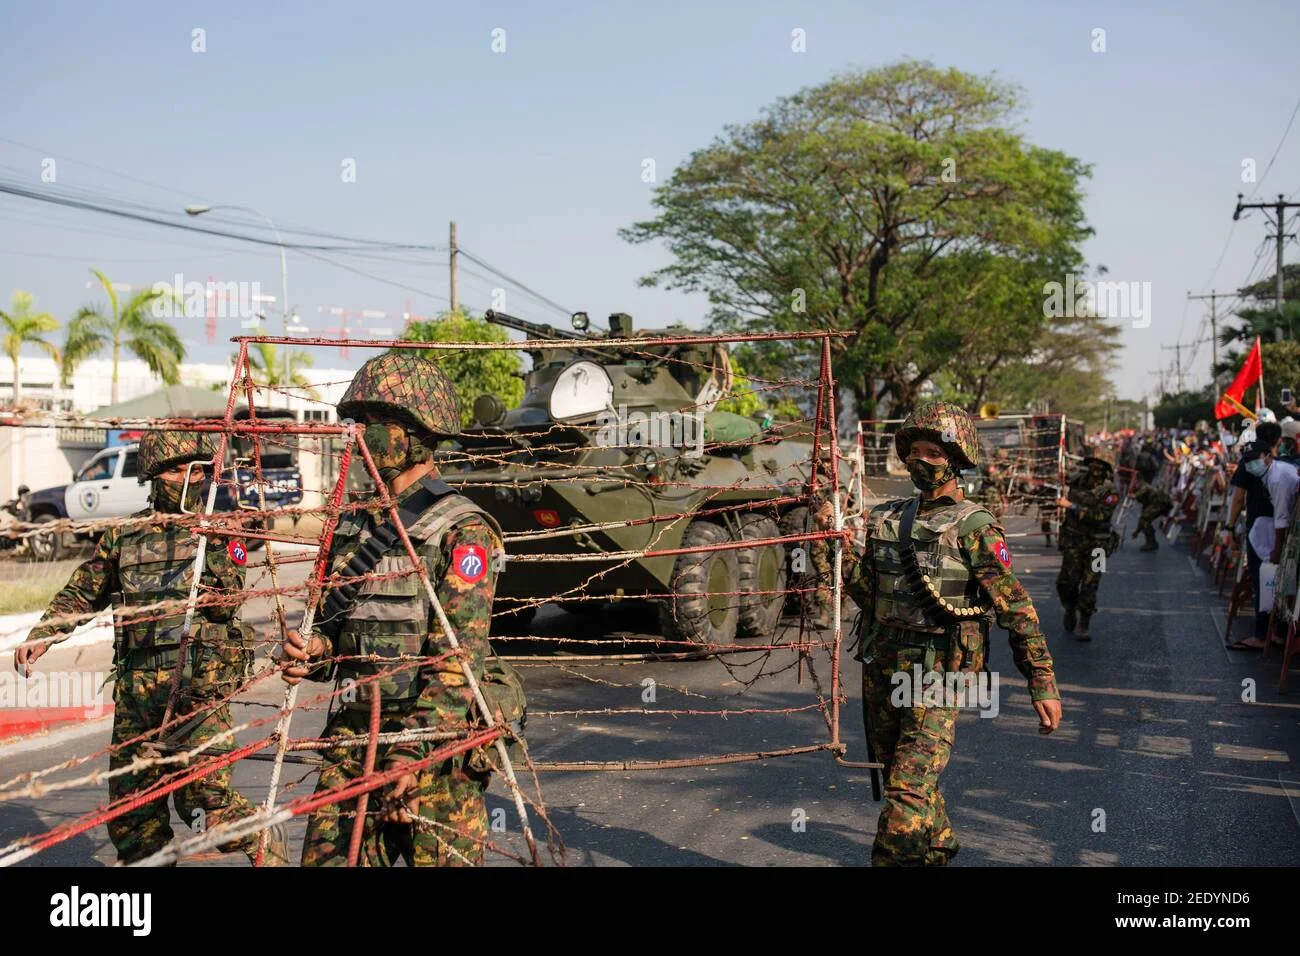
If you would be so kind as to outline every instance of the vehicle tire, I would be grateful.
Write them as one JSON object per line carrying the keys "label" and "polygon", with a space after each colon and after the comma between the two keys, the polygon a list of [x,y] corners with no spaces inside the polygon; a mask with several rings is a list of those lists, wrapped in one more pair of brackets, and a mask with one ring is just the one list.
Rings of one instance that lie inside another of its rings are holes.
{"label": "vehicle tire", "polygon": [[[52,531],[33,534],[28,540],[30,550],[34,559],[38,561],[52,561],[57,560],[64,556],[65,548],[62,533]],[[57,516],[48,512],[38,515],[33,519],[35,524],[46,524],[58,520]]]}
{"label": "vehicle tire", "polygon": [[[739,575],[737,549],[679,554],[671,577],[669,590],[674,596],[660,601],[659,610],[661,634],[670,641],[689,644],[731,645],[735,641],[739,615]],[[682,541],[683,548],[722,544],[733,541],[728,531],[719,525],[704,521],[695,521],[687,529]]]}
{"label": "vehicle tire", "polygon": [[[792,589],[792,593],[787,594],[784,603],[784,613],[801,614],[803,594],[801,590],[816,586],[815,575],[812,568],[808,541],[789,542],[785,547],[786,569],[793,568],[793,555],[796,548],[804,549],[803,572],[788,571],[786,587]],[[782,535],[790,535],[810,533],[814,530],[811,513],[807,506],[800,505],[786,511],[781,518],[779,527]]]}
{"label": "vehicle tire", "polygon": [[[741,593],[740,598],[737,633],[740,638],[772,638],[784,609],[788,563],[785,549],[780,543],[761,547],[740,549],[737,553],[740,591],[758,593]],[[741,536],[745,539],[765,539],[778,537],[781,529],[772,517],[756,513],[740,515]]]}

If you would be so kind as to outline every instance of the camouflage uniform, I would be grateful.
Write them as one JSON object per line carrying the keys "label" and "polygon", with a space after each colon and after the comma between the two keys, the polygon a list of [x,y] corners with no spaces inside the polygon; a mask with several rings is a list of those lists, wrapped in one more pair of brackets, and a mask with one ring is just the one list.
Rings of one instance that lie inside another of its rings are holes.
{"label": "camouflage uniform", "polygon": [[[368,733],[371,687],[381,693],[381,733],[411,730],[463,731],[473,722],[473,697],[457,656],[418,665],[412,659],[452,654],[419,575],[411,568],[404,547],[387,550],[357,591],[356,600],[344,619],[332,622],[325,613],[321,622],[334,635],[318,632],[326,658],[342,658],[314,669],[310,676],[315,680],[379,678],[339,697],[339,705],[322,736],[352,738]],[[406,529],[476,679],[481,680],[490,649],[488,639],[500,537],[494,523],[474,505],[439,482],[425,478],[396,497],[398,507],[433,499]],[[365,820],[360,864],[390,866],[399,858],[415,866],[481,863],[488,827],[484,796],[492,769],[481,751],[458,755],[417,772],[418,815],[429,824],[419,827],[382,821],[379,795],[371,795]],[[460,422],[451,385],[432,363],[409,353],[388,353],[364,365],[338,407],[340,415],[415,422],[424,447],[431,451],[439,435],[454,433]],[[302,865],[344,865],[357,804],[355,800],[326,805],[309,818]],[[328,566],[336,575],[389,517],[386,512],[359,511],[339,522],[328,556]],[[316,792],[337,788],[363,775],[365,747],[339,747],[325,751]],[[448,742],[416,741],[380,746],[375,769],[386,770],[424,757]],[[389,449],[380,446],[370,426],[366,443],[381,470]],[[408,658],[386,667],[358,657]]]}
{"label": "camouflage uniform", "polygon": [[1099,548],[1105,556],[1113,552],[1117,543],[1110,521],[1121,498],[1113,485],[1111,464],[1105,458],[1084,459],[1092,467],[1075,475],[1066,495],[1071,505],[1062,522],[1059,539],[1063,562],[1055,585],[1064,611],[1064,629],[1067,633],[1076,632],[1076,613],[1079,639],[1088,639],[1089,622],[1096,609],[1096,596],[1100,582],[1101,571],[1097,566]]}
{"label": "camouflage uniform", "polygon": [[1131,495],[1142,507],[1139,521],[1133,535],[1134,538],[1140,533],[1146,537],[1142,550],[1147,551],[1157,550],[1158,546],[1153,523],[1155,519],[1167,513],[1172,502],[1170,496],[1164,491],[1150,484],[1145,480],[1140,480]]}
{"label": "camouflage uniform", "polygon": [[[174,522],[153,521],[108,529],[100,538],[93,556],[77,568],[41,619],[98,611],[116,604],[117,627],[111,769],[119,769],[150,753],[153,733],[161,726],[172,686],[199,539]],[[194,620],[174,716],[181,719],[167,734],[182,734],[175,743],[194,749],[233,727],[228,698],[236,692],[251,660],[236,603],[203,605],[203,601],[230,595],[244,589],[246,550],[240,540],[212,535],[208,539]],[[252,815],[256,808],[231,785],[232,769],[226,766],[173,792],[174,805],[182,820],[193,829],[205,829]],[[161,851],[174,837],[165,796],[108,821],[107,828],[120,862],[131,863]],[[194,434],[149,432],[142,441],[139,460],[142,481],[180,462],[212,459],[211,445]],[[116,802],[157,784],[176,768],[148,768],[109,778],[110,799]],[[275,830],[264,863],[284,864],[283,831]],[[254,835],[220,847],[223,852],[239,850],[254,858],[259,838]],[[58,634],[62,627],[37,625],[28,640],[39,640]],[[170,608],[134,616],[129,608],[169,601]],[[199,760],[234,749],[233,739],[206,750]],[[153,501],[159,505],[165,482],[155,479]],[[155,516],[153,509],[133,514],[132,519]],[[203,714],[192,726],[185,717]]]}
{"label": "camouflage uniform", "polygon": [[[811,569],[811,579],[805,579],[801,586],[812,591],[805,591],[807,609],[813,627],[824,630],[832,626],[833,588],[833,545],[830,539],[817,539],[808,543],[809,565]],[[833,521],[827,521],[821,516],[822,510],[830,498],[828,493],[820,493],[812,498],[810,504],[810,530],[819,531],[833,530]]]}
{"label": "camouflage uniform", "polygon": [[991,465],[980,470],[983,479],[978,500],[994,517],[1000,520],[1003,514],[1004,504],[1000,486],[1002,480],[1000,470]]}
{"label": "camouflage uniform", "polygon": [[[873,865],[945,865],[959,848],[937,783],[951,756],[958,710],[949,706],[896,706],[892,701],[895,673],[948,673],[977,671],[984,667],[991,620],[1009,631],[1015,664],[1027,680],[1033,701],[1059,698],[1050,655],[1029,595],[1015,576],[1002,529],[983,507],[961,499],[959,495],[921,502],[912,533],[917,562],[951,612],[947,616],[905,585],[899,540],[901,516],[910,499],[895,500],[874,508],[867,519],[867,550],[846,575],[847,589],[863,611],[858,657],[863,661],[863,703],[872,749],[884,768],[884,800],[872,852]],[[973,465],[978,442],[969,419],[961,409],[941,403],[917,409],[896,438],[902,459],[915,436],[942,443],[952,456]]]}

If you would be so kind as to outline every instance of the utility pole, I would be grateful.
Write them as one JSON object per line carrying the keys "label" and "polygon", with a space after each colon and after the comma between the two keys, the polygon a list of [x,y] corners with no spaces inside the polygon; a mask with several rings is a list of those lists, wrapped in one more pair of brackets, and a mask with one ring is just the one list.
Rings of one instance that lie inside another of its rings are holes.
{"label": "utility pole", "polygon": [[[1241,212],[1246,209],[1272,209],[1277,217],[1277,235],[1268,238],[1274,238],[1276,242],[1276,273],[1275,306],[1280,317],[1282,311],[1283,299],[1283,251],[1286,239],[1295,237],[1285,234],[1284,224],[1285,210],[1289,208],[1300,208],[1300,203],[1287,203],[1283,194],[1279,194],[1276,203],[1242,203],[1243,194],[1239,193],[1237,206],[1233,216],[1234,221],[1239,219]],[[1282,334],[1282,329],[1279,323],[1278,332],[1279,341]]]}
{"label": "utility pole", "polygon": [[1175,343],[1175,346],[1161,346],[1161,350],[1175,350],[1175,364],[1177,387],[1179,393],[1183,393],[1183,380],[1181,364],[1181,343]]}
{"label": "utility pole", "polygon": [[1200,300],[1209,299],[1211,303],[1211,312],[1210,316],[1211,332],[1212,356],[1211,379],[1213,384],[1215,380],[1215,370],[1218,364],[1217,319],[1216,305],[1217,301],[1217,291],[1212,289],[1210,295],[1192,295],[1189,291],[1186,297],[1190,300]]}
{"label": "utility pole", "polygon": [[457,309],[458,297],[457,266],[457,249],[456,224],[454,220],[450,222],[449,245],[450,289],[450,308],[454,313]]}

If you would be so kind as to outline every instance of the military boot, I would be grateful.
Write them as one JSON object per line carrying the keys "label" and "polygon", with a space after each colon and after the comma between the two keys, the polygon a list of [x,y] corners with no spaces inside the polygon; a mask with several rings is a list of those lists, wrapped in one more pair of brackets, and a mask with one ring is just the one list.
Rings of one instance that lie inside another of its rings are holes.
{"label": "military boot", "polygon": [[1080,614],[1078,627],[1075,633],[1076,639],[1080,641],[1091,641],[1090,626],[1091,614]]}
{"label": "military boot", "polygon": [[265,850],[262,859],[262,867],[287,867],[292,865],[289,856],[289,845],[286,831],[283,824],[276,824],[268,829],[268,833]]}
{"label": "military boot", "polygon": [[1072,605],[1066,605],[1064,609],[1063,628],[1065,633],[1069,634],[1074,632],[1076,625],[1076,608]]}

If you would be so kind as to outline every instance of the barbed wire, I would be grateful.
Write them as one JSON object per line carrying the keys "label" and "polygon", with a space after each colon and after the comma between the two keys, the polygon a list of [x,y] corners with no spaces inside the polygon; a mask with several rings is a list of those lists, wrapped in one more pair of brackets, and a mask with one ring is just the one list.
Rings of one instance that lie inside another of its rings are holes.
{"label": "barbed wire", "polygon": [[[266,542],[265,564],[250,565],[271,578],[271,587],[253,585],[231,594],[192,579],[188,597],[114,608],[116,629],[229,613],[253,600],[274,602],[270,626],[260,628],[250,645],[277,661],[290,630],[311,631],[316,609],[333,589],[415,579],[422,583],[435,620],[426,645],[449,651],[390,657],[338,654],[312,662],[318,672],[365,664],[367,672],[299,702],[296,683],[278,706],[241,699],[280,670],[275,662],[210,700],[184,702],[158,727],[100,750],[0,782],[0,803],[101,784],[128,773],[160,772],[150,785],[49,831],[0,847],[0,865],[13,864],[245,759],[273,761],[268,798],[257,814],[178,841],[145,862],[160,866],[257,833],[264,848],[268,828],[329,805],[355,829],[370,814],[365,797],[396,779],[394,769],[375,770],[373,748],[421,740],[437,744],[432,755],[401,765],[403,774],[474,749],[495,748],[530,851],[523,857],[480,839],[481,848],[537,865],[540,861],[527,822],[527,806],[539,811],[553,858],[562,844],[547,815],[536,774],[549,771],[667,770],[824,751],[840,755],[838,706],[846,699],[837,673],[842,637],[838,600],[830,629],[813,625],[812,601],[833,588],[815,569],[787,570],[793,552],[826,546],[834,555],[833,596],[840,593],[839,559],[845,540],[852,541],[865,514],[867,457],[860,448],[845,457],[837,444],[828,333],[583,340],[582,350],[612,350],[677,371],[713,369],[670,352],[674,346],[794,339],[822,349],[818,378],[772,379],[746,375],[745,390],[759,397],[817,389],[812,415],[762,430],[751,440],[698,440],[702,468],[691,465],[682,448],[662,455],[654,475],[623,457],[647,447],[640,440],[599,443],[599,423],[552,423],[499,435],[481,435],[437,454],[442,477],[464,494],[479,483],[516,496],[527,509],[532,491],[635,489],[670,507],[647,515],[575,516],[565,527],[507,528],[502,533],[501,567],[563,565],[570,579],[556,588],[498,595],[491,617],[501,623],[549,603],[582,605],[629,596],[607,583],[636,562],[708,557],[721,552],[772,553],[782,569],[775,586],[709,586],[708,606],[730,615],[750,606],[799,610],[793,624],[777,613],[766,640],[749,638],[742,644],[702,637],[684,651],[681,634],[621,635],[621,646],[649,648],[611,662],[606,654],[529,659],[525,664],[617,690],[638,686],[582,674],[574,668],[660,660],[712,660],[724,667],[744,695],[760,681],[806,668],[815,693],[811,702],[787,706],[645,707],[531,707],[528,716],[549,722],[581,717],[686,719],[821,714],[830,740],[765,750],[647,760],[536,761],[524,750],[534,792],[519,785],[502,740],[512,733],[497,717],[477,717],[455,731],[437,728],[333,737],[289,737],[292,714],[336,705],[342,697],[401,675],[457,668],[476,697],[476,714],[488,713],[473,667],[437,597],[432,569],[409,540],[356,424],[258,418],[256,394],[302,392],[255,384],[248,375],[248,347],[277,337],[241,337],[225,417],[140,419],[0,408],[0,426],[42,428],[66,426],[201,431],[219,436],[205,513],[14,522],[0,536],[23,543],[48,534],[91,536],[107,530],[182,529],[201,542],[241,535]],[[276,506],[260,494],[254,508],[213,513],[216,488],[224,486],[237,499],[248,488],[225,462],[226,449],[238,441],[261,489],[264,454],[307,453],[329,464],[329,480],[299,483],[302,494],[326,499],[319,505]],[[349,575],[331,561],[333,535],[342,520],[396,521],[407,567]],[[284,766],[337,747],[368,749],[365,773],[344,785],[296,797],[292,791],[312,773],[279,788]],[[173,740],[176,732],[235,703],[275,708],[272,713],[237,723],[195,746]],[[347,340],[351,347],[442,349],[573,349],[569,340],[498,343],[420,343]],[[781,527],[778,517],[816,504],[819,481],[835,493],[834,526]],[[102,608],[44,616],[37,626],[56,633],[26,644],[50,643],[103,615]],[[510,633],[509,642],[544,642],[599,651],[605,637]],[[713,543],[682,543],[683,528],[691,521],[710,521],[728,537]],[[344,501],[353,449],[374,489],[365,496]],[[683,595],[671,588],[645,586],[634,597],[676,608]],[[654,410],[660,414],[706,414],[725,396]],[[110,770],[80,771],[87,763],[130,750],[131,762]],[[785,450],[803,443],[801,454],[754,469],[765,449]],[[648,535],[635,547],[608,547],[612,532],[632,530]],[[831,688],[824,689],[812,661],[823,652],[833,662]],[[306,562],[312,566],[304,581],[280,582],[278,570]],[[736,462],[728,481],[705,480],[711,463]],[[686,698],[723,702],[720,698],[668,683],[659,685]],[[245,421],[234,419],[235,396],[242,391],[253,411]],[[770,532],[746,537],[736,522],[749,517]],[[552,549],[565,542],[596,542],[591,553]],[[338,346],[338,340],[293,339],[294,347]],[[305,534],[289,535],[278,526],[316,521]],[[276,544],[307,545],[308,553],[278,554]],[[588,464],[583,457],[595,446],[605,458]],[[254,739],[215,754],[250,733]],[[600,565],[587,573],[572,566]]]}

